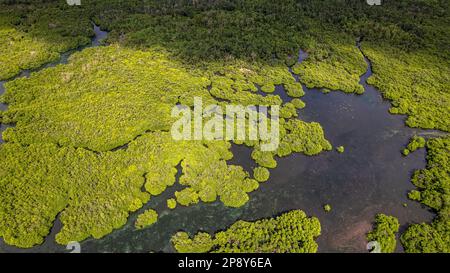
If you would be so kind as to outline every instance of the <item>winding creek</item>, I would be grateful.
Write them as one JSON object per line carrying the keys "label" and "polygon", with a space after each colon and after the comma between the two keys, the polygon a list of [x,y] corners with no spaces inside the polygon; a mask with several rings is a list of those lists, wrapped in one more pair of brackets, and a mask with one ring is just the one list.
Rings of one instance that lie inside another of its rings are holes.
{"label": "winding creek", "polygon": [[[407,198],[407,192],[415,187],[410,182],[411,173],[416,169],[425,167],[425,150],[421,149],[404,158],[401,154],[402,148],[407,144],[410,137],[427,131],[409,128],[404,125],[404,117],[387,113],[391,103],[382,99],[379,91],[365,82],[372,73],[370,62],[365,58],[368,68],[365,74],[361,76],[360,82],[366,91],[361,95],[352,95],[333,91],[325,95],[320,90],[303,87],[306,93],[302,99],[306,104],[306,108],[299,110],[299,118],[309,122],[314,121],[319,122],[324,129],[326,137],[334,146],[344,145],[346,151],[341,154],[334,151],[325,152],[311,157],[297,154],[284,158],[278,159],[278,167],[271,171],[270,180],[262,184],[258,190],[250,194],[250,201],[244,206],[238,209],[228,208],[217,202],[210,204],[200,203],[194,206],[186,207],[179,206],[174,210],[168,210],[166,202],[178,188],[177,184],[156,197],[152,197],[151,201],[138,211],[132,214],[124,227],[99,240],[89,239],[81,243],[81,252],[142,252],[159,251],[170,252],[175,251],[170,244],[170,237],[179,230],[185,230],[192,233],[199,231],[215,232],[228,226],[239,219],[250,220],[273,216],[292,209],[302,209],[309,215],[318,217],[322,226],[322,234],[317,240],[320,252],[366,252],[366,236],[376,213],[385,213],[398,217],[401,224],[401,232],[411,223],[430,221],[435,215],[417,202],[411,201]],[[57,220],[45,243],[28,251],[5,245],[0,239],[0,252],[67,252],[64,246],[55,244],[54,237],[62,225]],[[158,222],[151,227],[141,230],[134,230],[134,222],[138,214],[150,207],[156,209],[160,215]],[[243,165],[249,171],[255,164],[250,157],[251,150],[247,147],[233,145],[235,157],[230,163]],[[98,46],[100,41],[107,34],[95,26],[96,35],[90,46]],[[41,69],[61,63],[65,63],[72,51],[62,55],[58,62],[46,65]],[[277,86],[275,94],[279,94],[283,100],[290,100],[281,86]],[[330,204],[333,210],[327,214],[323,209],[323,204]],[[300,52],[299,61],[304,60],[307,56],[305,52]],[[33,71],[24,71],[18,77],[28,76]],[[0,94],[4,91],[3,82],[0,82]],[[0,105],[0,110],[5,110],[7,105]],[[402,251],[399,243],[396,251]]]}

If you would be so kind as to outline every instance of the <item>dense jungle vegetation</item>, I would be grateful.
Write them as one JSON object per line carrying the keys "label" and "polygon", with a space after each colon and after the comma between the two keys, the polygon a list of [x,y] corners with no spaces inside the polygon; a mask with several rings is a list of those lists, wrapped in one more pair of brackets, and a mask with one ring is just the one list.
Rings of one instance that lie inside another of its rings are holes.
{"label": "dense jungle vegetation", "polygon": [[304,212],[300,210],[294,210],[273,218],[258,220],[254,222],[238,221],[225,230],[217,233],[212,237],[209,233],[199,232],[192,238],[185,232],[179,232],[174,235],[171,240],[174,247],[179,253],[203,253],[207,252],[222,253],[315,253],[317,250],[317,243],[313,240],[320,235],[321,229],[318,219],[314,217],[308,218]]}
{"label": "dense jungle vegetation", "polygon": [[[28,78],[18,78],[5,83],[6,92],[0,99],[9,105],[8,110],[0,113],[0,122],[15,125],[2,133],[6,143],[0,145],[0,236],[9,244],[27,248],[42,243],[59,212],[63,227],[56,237],[57,242],[80,241],[89,237],[99,238],[124,225],[130,213],[136,211],[153,196],[159,195],[174,183],[178,164],[183,168],[179,183],[186,187],[166,201],[169,208],[219,200],[230,207],[240,207],[248,201],[250,193],[270,177],[269,168],[275,168],[277,159],[295,152],[313,155],[332,149],[319,123],[302,121],[295,109],[304,107],[302,85],[294,80],[290,71],[300,76],[301,83],[307,86],[360,94],[364,91],[359,78],[368,69],[362,54],[370,58],[374,75],[367,80],[392,102],[391,114],[407,114],[406,124],[411,127],[450,131],[449,1],[385,0],[381,6],[368,6],[365,1],[227,0],[192,1],[188,0],[83,0],[83,5],[70,7],[63,0],[0,0],[0,80],[10,79],[25,69],[33,69],[58,58],[60,53],[88,44],[93,35],[92,21],[109,31],[108,45],[84,50],[72,55],[68,63],[34,73]],[[242,167],[226,164],[233,156],[227,141],[175,142],[168,132],[173,121],[169,112],[175,104],[193,105],[193,97],[201,97],[204,104],[281,105],[281,143],[275,152],[263,152],[258,142],[234,142],[252,147],[252,157],[258,165],[250,175]],[[407,252],[449,252],[450,239],[449,200],[449,138],[426,140],[428,168],[416,172],[412,181],[419,189],[410,193],[410,197],[434,209],[438,215],[434,222],[411,225],[400,239]],[[229,245],[203,234],[191,240],[187,234],[181,234],[177,242],[188,247],[197,240],[199,244],[192,249],[238,251],[242,245]],[[268,244],[269,248],[276,246],[279,251],[315,251],[313,237],[320,233],[320,226],[300,213],[301,225],[312,226],[312,233],[295,235],[308,240],[309,245],[297,248],[292,244]],[[282,85],[293,101],[285,103],[273,93],[276,85]],[[156,217],[151,211],[138,217],[137,227],[148,226]],[[253,242],[241,249],[263,250],[266,246]],[[422,140],[412,141],[411,151],[424,144]],[[298,57],[300,48],[308,54],[301,64]],[[279,233],[267,225],[268,233]],[[276,220],[262,220],[261,226]],[[241,223],[234,228],[238,235],[240,230]],[[361,40],[361,52],[356,45]]]}

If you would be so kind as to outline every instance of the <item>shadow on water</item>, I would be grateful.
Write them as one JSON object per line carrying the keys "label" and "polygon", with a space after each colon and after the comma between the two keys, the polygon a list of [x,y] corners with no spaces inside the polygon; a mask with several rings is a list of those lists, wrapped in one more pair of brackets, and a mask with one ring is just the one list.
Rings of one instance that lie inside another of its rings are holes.
{"label": "shadow on water", "polygon": [[[334,151],[325,152],[313,157],[297,154],[284,158],[278,159],[278,168],[271,170],[271,180],[261,184],[258,190],[250,194],[250,200],[245,206],[235,209],[226,207],[219,202],[208,204],[201,203],[194,206],[186,207],[180,206],[169,212],[165,201],[173,196],[179,185],[173,186],[157,197],[152,198],[144,208],[131,215],[124,227],[98,240],[88,239],[82,243],[81,252],[144,252],[157,251],[170,252],[174,251],[170,243],[170,237],[180,229],[193,233],[203,230],[211,233],[227,227],[239,219],[252,220],[273,216],[292,209],[302,209],[309,215],[318,217],[322,226],[322,234],[317,240],[320,252],[366,252],[365,234],[370,230],[375,214],[384,213],[398,217],[402,227],[412,223],[430,221],[434,215],[418,203],[407,199],[407,192],[415,187],[409,182],[413,170],[425,167],[425,151],[421,149],[404,158],[400,152],[407,142],[418,131],[404,126],[404,117],[388,114],[389,102],[383,100],[376,89],[366,84],[366,80],[372,73],[369,64],[368,71],[360,78],[365,90],[364,95],[351,95],[340,92],[323,93],[316,89],[308,89],[304,87],[306,94],[302,99],[306,102],[307,107],[299,111],[299,118],[309,122],[314,121],[320,123],[324,129],[326,137],[334,146],[344,145],[346,151],[341,154]],[[133,224],[139,212],[149,207],[157,208],[160,215],[158,222],[150,227],[142,230],[136,230]],[[232,145],[235,157],[230,163],[242,165],[249,172],[255,165],[250,156],[251,150],[242,146]],[[55,228],[44,245],[26,251],[65,251],[64,246],[55,245],[54,240]],[[0,251],[17,251],[17,249],[0,244]],[[326,213],[323,209],[323,204],[330,204],[333,211]],[[276,93],[281,95],[285,92],[281,87],[277,87]],[[300,60],[304,59],[307,55],[301,51]],[[400,245],[396,251],[401,251]]]}

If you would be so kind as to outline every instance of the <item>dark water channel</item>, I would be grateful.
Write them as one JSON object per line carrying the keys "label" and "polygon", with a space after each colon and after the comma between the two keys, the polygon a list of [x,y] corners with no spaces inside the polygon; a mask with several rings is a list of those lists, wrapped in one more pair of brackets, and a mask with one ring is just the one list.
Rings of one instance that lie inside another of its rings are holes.
{"label": "dark water channel", "polygon": [[[322,234],[317,240],[320,252],[366,252],[365,234],[370,228],[375,215],[380,212],[398,217],[402,230],[411,223],[430,221],[434,215],[416,202],[408,200],[407,192],[415,187],[410,182],[411,173],[416,169],[425,167],[425,151],[421,149],[404,158],[400,152],[408,142],[409,138],[421,131],[405,127],[403,117],[388,114],[389,103],[381,98],[379,91],[366,83],[366,79],[373,73],[367,58],[368,70],[360,79],[365,91],[363,95],[352,95],[334,91],[326,94],[316,89],[308,89],[304,87],[306,94],[302,99],[307,107],[299,111],[299,118],[309,122],[319,122],[324,129],[326,137],[334,146],[344,145],[346,151],[342,154],[335,151],[325,152],[313,157],[297,154],[284,158],[278,159],[278,167],[272,171],[270,180],[262,184],[258,190],[250,194],[250,201],[243,207],[236,209],[224,207],[219,201],[209,205],[201,203],[190,207],[178,207],[174,210],[169,210],[166,205],[166,200],[171,197],[178,186],[174,186],[165,191],[162,195],[155,197],[139,211],[131,215],[126,226],[99,240],[89,239],[81,243],[81,252],[171,252],[170,237],[179,230],[183,230],[194,233],[200,230],[212,233],[225,228],[240,219],[251,220],[273,216],[292,209],[302,209],[309,215],[318,217],[322,226]],[[141,230],[135,230],[133,224],[138,214],[149,207],[156,209],[160,215],[158,222],[151,227]],[[235,157],[230,163],[243,165],[249,171],[255,164],[250,157],[251,150],[242,146],[232,146]],[[54,244],[54,236],[61,226],[58,221],[44,244],[27,251],[46,252],[64,252],[66,247]],[[9,251],[23,251],[0,242],[0,252]],[[275,91],[285,100],[289,99],[280,85]],[[327,213],[323,210],[323,204],[331,204],[332,211]],[[304,59],[306,55],[301,51],[300,60]],[[396,251],[402,251],[400,243]]]}

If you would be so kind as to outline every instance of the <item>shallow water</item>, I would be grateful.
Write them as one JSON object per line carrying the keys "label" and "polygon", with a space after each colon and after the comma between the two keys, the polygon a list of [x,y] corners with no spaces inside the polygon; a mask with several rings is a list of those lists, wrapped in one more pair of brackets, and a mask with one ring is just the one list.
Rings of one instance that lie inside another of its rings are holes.
{"label": "shallow water", "polygon": [[[223,229],[240,219],[251,220],[273,216],[292,209],[302,209],[309,215],[318,217],[322,226],[322,234],[317,240],[320,252],[367,252],[365,236],[370,227],[376,213],[385,213],[398,217],[403,230],[408,224],[432,220],[434,215],[418,203],[408,200],[407,192],[415,187],[409,182],[413,170],[425,167],[425,152],[422,148],[406,157],[401,156],[401,151],[411,136],[420,131],[409,128],[404,125],[404,117],[391,115],[387,112],[390,104],[382,99],[378,91],[364,82],[372,73],[369,65],[367,73],[360,78],[365,90],[364,95],[353,95],[335,91],[325,94],[315,89],[305,89],[306,95],[302,98],[306,104],[306,108],[299,111],[300,119],[319,122],[324,129],[326,137],[334,146],[344,145],[346,151],[341,154],[334,151],[325,152],[313,157],[297,154],[284,158],[278,159],[278,167],[272,171],[270,180],[262,184],[258,190],[250,194],[250,200],[245,206],[236,209],[224,207],[219,201],[209,205],[202,203],[188,207],[178,207],[170,212],[166,205],[166,200],[172,196],[179,186],[175,185],[159,196],[155,197],[139,211],[131,215],[126,226],[99,240],[89,239],[81,244],[81,252],[147,252],[156,251],[173,252],[169,238],[180,229],[193,233],[200,230],[211,232]],[[54,237],[61,225],[57,220],[55,226],[44,244],[29,250],[20,250],[0,242],[0,252],[9,251],[60,252],[67,251],[64,246],[54,244]],[[160,215],[158,222],[151,227],[141,230],[135,230],[133,224],[138,214],[149,207],[156,209]],[[229,163],[242,165],[249,171],[255,164],[250,157],[251,151],[248,147],[233,145],[234,159]],[[283,99],[289,100],[282,87],[278,86],[275,93],[281,95]],[[330,204],[333,210],[327,214],[323,209],[323,204]],[[301,51],[300,60],[307,56]],[[402,251],[399,243],[396,251]]]}

